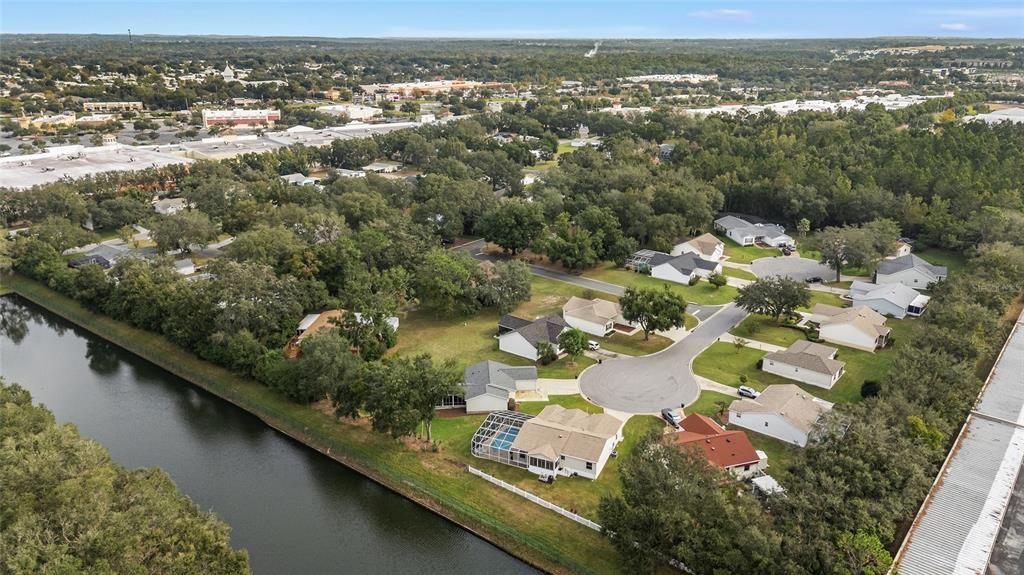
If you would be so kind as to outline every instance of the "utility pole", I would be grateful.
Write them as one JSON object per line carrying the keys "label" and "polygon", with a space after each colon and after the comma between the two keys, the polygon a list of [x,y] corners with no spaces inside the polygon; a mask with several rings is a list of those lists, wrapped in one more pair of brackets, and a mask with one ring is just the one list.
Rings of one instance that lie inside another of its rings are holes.
{"label": "utility pole", "polygon": [[128,35],[129,47],[131,53],[133,50],[133,45],[130,27],[128,30]]}

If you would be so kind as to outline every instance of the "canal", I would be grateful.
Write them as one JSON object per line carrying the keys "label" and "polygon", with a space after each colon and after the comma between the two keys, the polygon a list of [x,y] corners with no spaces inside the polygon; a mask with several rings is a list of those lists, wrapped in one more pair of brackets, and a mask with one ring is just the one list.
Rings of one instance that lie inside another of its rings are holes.
{"label": "canal", "polygon": [[47,405],[61,422],[73,422],[83,435],[101,442],[118,462],[128,467],[159,467],[167,471],[178,487],[202,508],[213,511],[230,525],[232,546],[247,548],[254,573],[261,575],[353,573],[487,573],[491,575],[534,573],[530,567],[468,532],[312,450],[268,428],[258,418],[24,300],[9,296],[0,299],[0,375],[29,389],[35,402]]}

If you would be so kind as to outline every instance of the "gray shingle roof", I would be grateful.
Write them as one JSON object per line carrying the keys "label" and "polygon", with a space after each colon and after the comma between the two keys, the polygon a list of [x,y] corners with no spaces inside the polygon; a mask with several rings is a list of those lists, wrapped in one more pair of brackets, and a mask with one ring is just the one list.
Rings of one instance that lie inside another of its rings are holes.
{"label": "gray shingle roof", "polygon": [[937,278],[942,278],[947,276],[947,267],[934,265],[913,254],[908,255],[881,261],[878,266],[877,271],[879,274],[888,275],[914,268],[919,268],[925,273],[929,274]]}
{"label": "gray shingle roof", "polygon": [[664,254],[666,258],[652,258],[650,266],[652,267],[663,264],[667,264],[685,275],[690,275],[696,270],[701,269],[711,271],[715,270],[719,264],[702,258],[692,253],[687,252],[678,256],[671,256]]}
{"label": "gray shingle roof", "polygon": [[516,330],[530,324],[531,320],[524,319],[510,314],[506,314],[499,319],[498,326],[509,330]]}
{"label": "gray shingle roof", "polygon": [[514,330],[525,338],[531,345],[536,346],[543,342],[557,344],[560,333],[569,326],[561,316],[547,316],[538,319],[526,325]]}
{"label": "gray shingle roof", "polygon": [[537,370],[535,366],[510,366],[502,363],[488,360],[467,367],[464,371],[464,381],[465,399],[470,399],[487,393],[489,387],[496,387],[509,392],[516,390],[516,381],[537,379]]}

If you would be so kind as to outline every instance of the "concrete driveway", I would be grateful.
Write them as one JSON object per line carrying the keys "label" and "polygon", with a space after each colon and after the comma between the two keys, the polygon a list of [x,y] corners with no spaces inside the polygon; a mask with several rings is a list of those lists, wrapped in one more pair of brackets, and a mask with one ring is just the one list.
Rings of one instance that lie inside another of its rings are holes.
{"label": "concrete driveway", "polygon": [[772,276],[784,276],[799,281],[803,281],[811,277],[819,277],[827,281],[835,278],[835,271],[817,261],[804,258],[778,256],[780,257],[761,258],[752,262],[751,267],[754,274],[760,278]]}
{"label": "concrete driveway", "polygon": [[694,358],[745,317],[748,313],[732,304],[728,304],[709,317],[702,318],[703,322],[688,336],[665,350],[648,356],[610,360],[586,369],[580,376],[580,391],[591,401],[603,407],[627,413],[655,413],[666,407],[678,407],[683,404],[690,405],[699,397],[701,388],[691,369],[691,363]]}

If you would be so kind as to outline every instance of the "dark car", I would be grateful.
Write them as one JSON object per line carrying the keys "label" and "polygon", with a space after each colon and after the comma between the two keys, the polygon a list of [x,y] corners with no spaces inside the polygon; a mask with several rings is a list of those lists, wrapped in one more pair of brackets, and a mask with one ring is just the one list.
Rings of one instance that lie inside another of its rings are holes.
{"label": "dark car", "polygon": [[822,283],[822,278],[818,276],[812,276],[814,277],[809,277],[804,280],[808,283]]}
{"label": "dark car", "polygon": [[681,416],[678,413],[675,409],[669,408],[665,408],[661,410],[661,415],[663,419],[675,428],[678,428],[682,420]]}
{"label": "dark car", "polygon": [[786,256],[788,256],[792,255],[793,251],[789,246],[784,246],[781,250],[782,254]]}

